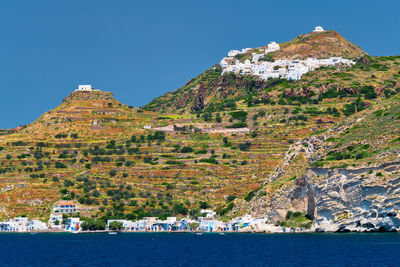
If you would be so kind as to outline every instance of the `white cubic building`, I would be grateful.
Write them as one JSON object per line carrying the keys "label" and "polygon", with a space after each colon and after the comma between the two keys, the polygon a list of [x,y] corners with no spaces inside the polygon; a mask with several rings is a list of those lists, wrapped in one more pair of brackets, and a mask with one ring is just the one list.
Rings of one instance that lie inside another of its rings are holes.
{"label": "white cubic building", "polygon": [[270,44],[268,44],[266,49],[265,50],[265,54],[267,54],[267,53],[276,51],[280,49],[280,45],[277,43],[273,41],[274,42],[270,42]]}
{"label": "white cubic building", "polygon": [[233,57],[241,53],[240,51],[236,50],[231,50],[228,52],[228,56],[231,57]]}
{"label": "white cubic building", "polygon": [[78,89],[75,90],[77,91],[91,91],[93,90],[92,85],[80,85],[79,84]]}
{"label": "white cubic building", "polygon": [[320,26],[316,26],[314,30],[314,32],[322,32],[325,30]]}

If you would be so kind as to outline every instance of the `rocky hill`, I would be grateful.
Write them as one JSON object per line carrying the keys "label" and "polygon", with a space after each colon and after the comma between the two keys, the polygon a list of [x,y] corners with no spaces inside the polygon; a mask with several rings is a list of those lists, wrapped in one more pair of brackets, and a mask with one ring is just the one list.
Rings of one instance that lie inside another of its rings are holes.
{"label": "rocky hill", "polygon": [[135,119],[135,109],[122,104],[115,99],[111,92],[93,91],[75,91],[64,99],[60,106],[52,110],[45,113],[34,122],[18,132],[18,134],[13,136],[16,140],[39,140],[43,138],[50,139],[57,139],[55,135],[72,134],[80,137],[77,139],[110,138],[121,136],[125,136],[129,134],[129,127],[138,123]]}
{"label": "rocky hill", "polygon": [[313,32],[306,34],[300,35],[292,40],[284,43],[280,44],[280,50],[273,52],[274,59],[306,59],[310,57],[317,58],[321,58],[340,57],[352,59],[361,57],[367,54],[361,48],[353,44],[347,40],[336,31],[326,31],[322,32]]}

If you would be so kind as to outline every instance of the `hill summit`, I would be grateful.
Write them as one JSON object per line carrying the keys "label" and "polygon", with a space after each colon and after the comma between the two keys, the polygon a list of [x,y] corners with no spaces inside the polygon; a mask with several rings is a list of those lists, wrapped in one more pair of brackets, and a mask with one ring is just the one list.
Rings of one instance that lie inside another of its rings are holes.
{"label": "hill summit", "polygon": [[68,132],[74,133],[82,138],[91,138],[95,137],[102,138],[128,134],[131,125],[134,125],[137,121],[134,115],[135,111],[132,107],[123,104],[114,98],[112,93],[99,90],[95,90],[89,87],[82,89],[77,89],[64,99],[60,105],[54,109],[46,112],[35,121],[24,128],[15,137],[24,140],[48,138],[53,139],[55,135],[62,135]]}
{"label": "hill summit", "polygon": [[310,57],[315,58],[322,58],[339,57],[352,59],[366,55],[366,53],[359,47],[346,39],[336,31],[314,31],[309,33],[300,35],[289,41],[280,44],[280,50],[273,52],[274,59],[306,59]]}

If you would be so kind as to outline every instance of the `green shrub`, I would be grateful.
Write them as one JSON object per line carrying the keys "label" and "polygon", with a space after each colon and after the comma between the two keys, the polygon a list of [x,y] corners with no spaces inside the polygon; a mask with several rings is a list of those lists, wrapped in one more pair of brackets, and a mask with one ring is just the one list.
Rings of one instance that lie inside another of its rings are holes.
{"label": "green shrub", "polygon": [[165,164],[172,165],[185,165],[185,163],[183,162],[173,160],[169,160],[165,162]]}
{"label": "green shrub", "polygon": [[68,167],[64,164],[60,162],[55,162],[55,168],[66,168]]}
{"label": "green shrub", "polygon": [[342,110],[342,111],[345,116],[349,116],[357,112],[364,110],[367,106],[368,105],[359,98],[357,100],[350,104],[345,104]]}
{"label": "green shrub", "polygon": [[364,94],[365,99],[372,99],[377,98],[377,94],[375,93],[374,88],[373,86],[363,86],[360,91],[360,93]]}
{"label": "green shrub", "polygon": [[232,203],[229,203],[227,207],[219,211],[219,215],[222,216],[223,216],[233,209],[234,205],[234,203],[230,202]]}
{"label": "green shrub", "polygon": [[228,126],[225,127],[227,128],[245,128],[247,127],[247,123],[243,122],[237,122],[235,123],[234,123]]}
{"label": "green shrub", "polygon": [[248,202],[249,201],[255,196],[255,193],[258,192],[254,190],[254,191],[249,192],[244,199]]}
{"label": "green shrub", "polygon": [[94,218],[83,218],[83,223],[82,221],[81,227],[83,231],[88,231],[88,230],[92,231],[101,230],[105,230],[106,223],[103,220]]}
{"label": "green shrub", "polygon": [[185,207],[184,206],[183,204],[175,204],[173,210],[174,208],[174,212],[177,214],[187,215],[188,211],[189,210]]}
{"label": "green shrub", "polygon": [[114,230],[118,231],[122,230],[123,226],[123,224],[122,223],[117,221],[114,221],[109,224],[109,228],[110,230]]}
{"label": "green shrub", "polygon": [[227,202],[231,202],[237,198],[236,196],[230,195],[229,195],[226,200]]}
{"label": "green shrub", "polygon": [[110,177],[114,177],[117,173],[118,172],[114,169],[112,170],[110,170],[109,173]]}
{"label": "green shrub", "polygon": [[194,153],[195,154],[207,154],[207,150],[203,149],[204,150],[199,150]]}
{"label": "green shrub", "polygon": [[184,146],[181,150],[181,153],[190,153],[194,151],[192,147],[185,146],[185,148]]}
{"label": "green shrub", "polygon": [[238,111],[234,112],[230,112],[229,115],[230,115],[232,119],[238,120],[244,122],[246,121],[248,113],[244,111]]}
{"label": "green shrub", "polygon": [[68,136],[68,134],[64,133],[60,133],[56,135],[55,134],[55,138],[59,138],[57,139],[62,138],[67,138]]}
{"label": "green shrub", "polygon": [[247,151],[249,150],[251,146],[251,142],[247,141],[244,143],[240,143],[238,146],[238,148],[242,151]]}
{"label": "green shrub", "polygon": [[200,159],[199,162],[206,163],[214,164],[218,164],[218,162],[215,158],[211,157],[212,158],[208,158]]}

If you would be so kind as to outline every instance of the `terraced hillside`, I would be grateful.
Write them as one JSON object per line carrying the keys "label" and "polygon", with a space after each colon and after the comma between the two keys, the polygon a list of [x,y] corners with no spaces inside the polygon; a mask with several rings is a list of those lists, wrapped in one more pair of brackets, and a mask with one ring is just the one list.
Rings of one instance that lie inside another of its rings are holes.
{"label": "terraced hillside", "polygon": [[[327,128],[339,119],[335,113],[308,114],[306,105],[271,105],[249,106],[242,101],[237,103],[238,108],[230,111],[207,113],[198,116],[190,114],[179,115],[173,114],[160,115],[128,107],[113,99],[110,93],[94,92],[90,95],[75,92],[57,108],[46,113],[33,123],[16,133],[1,136],[1,178],[3,191],[1,205],[4,217],[24,214],[32,216],[47,216],[51,203],[58,199],[75,199],[99,215],[120,216],[121,212],[130,216],[158,215],[165,216],[179,212],[196,214],[200,207],[211,206],[225,215],[232,206],[225,202],[235,197],[244,198],[251,191],[261,186],[266,176],[271,173],[280,162],[291,143],[316,131]],[[164,132],[144,128],[145,124],[154,128],[176,124],[188,130]],[[323,110],[346,103],[344,99],[334,104],[327,102],[317,106]],[[219,129],[218,132],[201,132],[201,129]]]}

